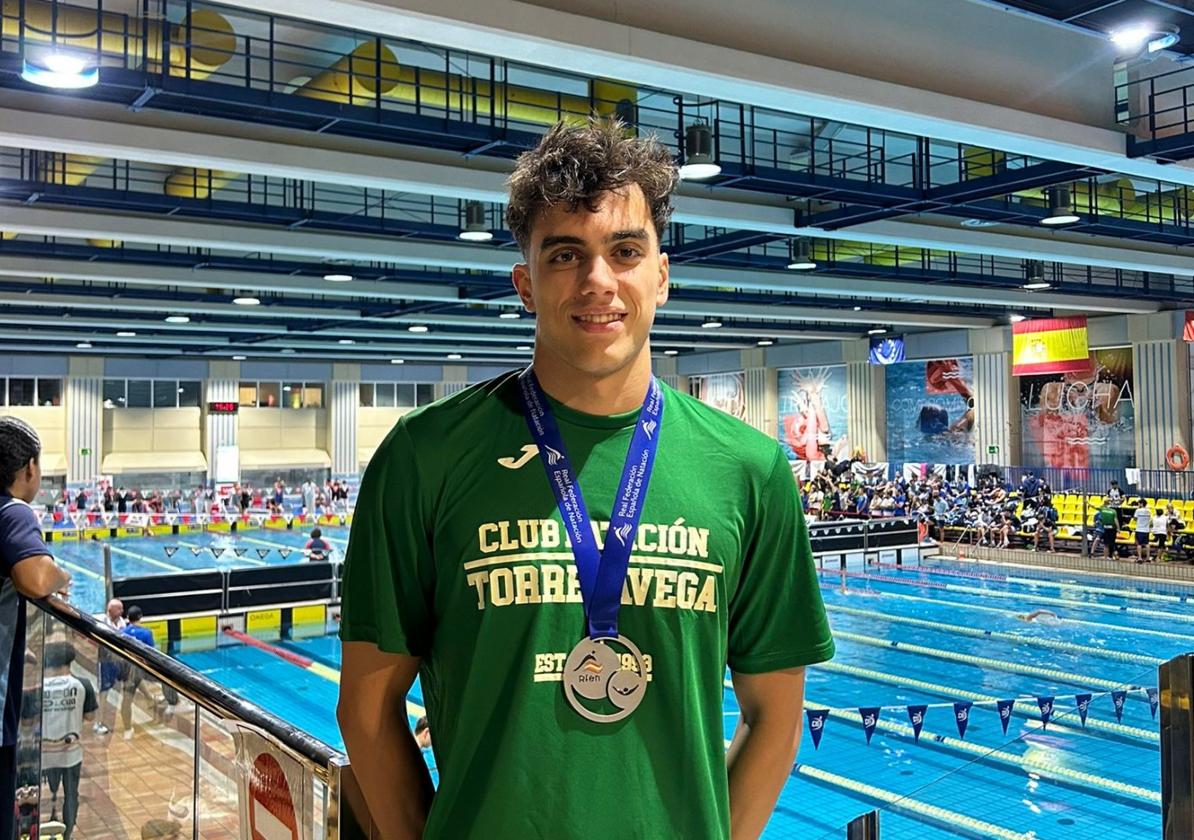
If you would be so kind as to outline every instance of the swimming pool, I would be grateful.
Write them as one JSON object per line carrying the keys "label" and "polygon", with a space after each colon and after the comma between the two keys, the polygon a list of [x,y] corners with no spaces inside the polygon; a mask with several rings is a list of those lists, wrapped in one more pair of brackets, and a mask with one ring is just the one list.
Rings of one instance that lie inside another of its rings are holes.
{"label": "swimming pool", "polygon": [[[843,838],[842,825],[861,812],[883,807],[883,838],[987,837],[1050,840],[1088,840],[1094,831],[1128,839],[1157,837],[1160,829],[1158,728],[1144,690],[1129,690],[1119,723],[1109,693],[1119,687],[1156,686],[1156,664],[1187,649],[1194,626],[1194,587],[1011,567],[981,566],[944,561],[921,570],[882,568],[865,575],[822,574],[823,592],[839,644],[835,661],[810,669],[807,693],[809,708],[829,710],[819,749],[815,749],[807,727],[798,759],[765,836],[769,838]],[[181,655],[181,659],[336,747],[343,748],[334,718],[337,684],[257,650],[235,647]],[[339,665],[339,645],[332,636],[283,643],[288,648],[336,669]],[[1015,618],[1037,608],[1051,609],[1062,621],[1054,627]],[[928,704],[919,743],[915,742],[906,706]],[[868,746],[858,708],[880,707],[876,729]],[[953,702],[973,702],[964,739],[959,738]],[[738,714],[729,685],[725,690],[725,737],[730,739]],[[1017,699],[1005,736],[994,700]],[[1042,730],[1037,697],[1055,697],[1052,721]],[[1092,694],[1086,726],[1080,722],[1074,695]],[[423,704],[417,683],[410,700]]]}

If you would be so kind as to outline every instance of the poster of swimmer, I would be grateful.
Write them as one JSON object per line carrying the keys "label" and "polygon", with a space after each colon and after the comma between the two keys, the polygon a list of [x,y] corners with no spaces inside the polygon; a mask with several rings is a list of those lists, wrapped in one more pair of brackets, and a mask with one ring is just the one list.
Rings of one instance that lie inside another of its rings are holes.
{"label": "poster of swimmer", "polygon": [[694,397],[739,419],[745,419],[745,372],[739,371],[691,378],[690,383],[690,391]]}
{"label": "poster of swimmer", "polygon": [[886,367],[887,455],[891,463],[970,464],[975,462],[973,382],[973,359],[966,357],[899,363]]}
{"label": "poster of swimmer", "polygon": [[1130,346],[1092,350],[1089,368],[1085,372],[1019,377],[1022,430],[1023,463],[1064,468],[1123,468],[1135,466],[1135,428],[1133,362]]}
{"label": "poster of swimmer", "polygon": [[839,460],[850,456],[847,433],[846,367],[836,366],[785,369],[778,370],[778,430],[779,440],[789,460],[808,461],[823,461],[829,453]]}

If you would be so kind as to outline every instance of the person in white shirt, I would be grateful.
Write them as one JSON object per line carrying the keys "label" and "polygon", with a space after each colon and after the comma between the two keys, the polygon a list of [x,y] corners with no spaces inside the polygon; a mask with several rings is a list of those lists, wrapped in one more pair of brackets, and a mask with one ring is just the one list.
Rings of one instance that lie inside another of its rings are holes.
{"label": "person in white shirt", "polygon": [[81,738],[85,723],[93,720],[97,707],[95,691],[89,679],[71,674],[71,665],[75,657],[74,647],[67,641],[46,643],[42,692],[42,770],[52,795],[51,818],[56,819],[58,789],[63,788],[63,840],[70,840],[77,818],[83,749]]}
{"label": "person in white shirt", "polygon": [[1153,539],[1156,545],[1157,557],[1160,561],[1165,555],[1168,538],[1168,531],[1169,517],[1163,509],[1158,509],[1157,514],[1152,518],[1151,525],[1151,531]]}
{"label": "person in white shirt", "polygon": [[1146,563],[1151,561],[1151,550],[1149,544],[1152,514],[1144,500],[1140,498],[1136,511],[1134,511],[1137,563]]}
{"label": "person in white shirt", "polygon": [[[98,649],[99,687],[99,718],[94,725],[94,731],[100,735],[106,735],[110,733],[115,720],[115,705],[107,702],[108,692],[119,682],[123,682],[127,669],[127,663],[117,658],[101,645]],[[119,632],[128,624],[124,616],[124,605],[119,599],[113,598],[108,602],[105,613],[101,619],[103,623]]]}

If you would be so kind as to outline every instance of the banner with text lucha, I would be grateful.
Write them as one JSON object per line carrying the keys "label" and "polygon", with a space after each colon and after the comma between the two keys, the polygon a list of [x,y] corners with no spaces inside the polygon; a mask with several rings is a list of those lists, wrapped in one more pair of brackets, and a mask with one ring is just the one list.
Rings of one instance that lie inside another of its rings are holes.
{"label": "banner with text lucha", "polygon": [[806,709],[806,716],[808,721],[809,729],[811,735],[815,750],[819,748],[828,714],[828,710],[820,710]]}
{"label": "banner with text lucha", "polygon": [[241,722],[226,721],[232,727],[236,751],[240,840],[312,840],[313,803],[308,801],[308,793],[314,784],[311,775],[298,760],[259,733],[255,728]]}

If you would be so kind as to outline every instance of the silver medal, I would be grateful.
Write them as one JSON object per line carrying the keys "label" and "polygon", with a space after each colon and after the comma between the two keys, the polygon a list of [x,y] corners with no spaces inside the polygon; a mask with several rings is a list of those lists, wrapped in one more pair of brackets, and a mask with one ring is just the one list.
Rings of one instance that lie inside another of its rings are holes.
{"label": "silver medal", "polygon": [[[598,723],[612,723],[623,719],[636,709],[642,700],[646,686],[643,656],[638,648],[624,636],[613,638],[592,640],[587,637],[582,639],[569,654],[564,666],[563,683],[565,696],[569,703],[582,717]],[[611,712],[599,711],[602,701],[607,701],[617,710]],[[614,648],[622,648],[632,658],[629,663]]]}

